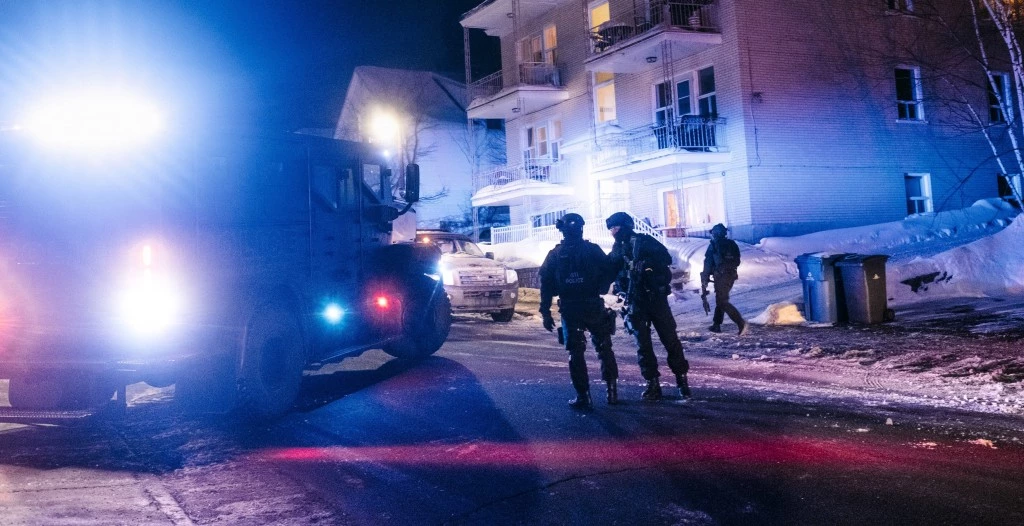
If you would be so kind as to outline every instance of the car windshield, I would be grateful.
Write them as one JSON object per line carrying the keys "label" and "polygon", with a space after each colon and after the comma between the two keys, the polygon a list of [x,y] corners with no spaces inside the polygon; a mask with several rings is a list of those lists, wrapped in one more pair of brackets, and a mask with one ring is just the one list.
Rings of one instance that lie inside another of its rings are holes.
{"label": "car windshield", "polygon": [[442,254],[461,254],[478,257],[484,257],[484,254],[476,244],[471,241],[451,238],[445,239],[434,239],[434,244],[439,248]]}

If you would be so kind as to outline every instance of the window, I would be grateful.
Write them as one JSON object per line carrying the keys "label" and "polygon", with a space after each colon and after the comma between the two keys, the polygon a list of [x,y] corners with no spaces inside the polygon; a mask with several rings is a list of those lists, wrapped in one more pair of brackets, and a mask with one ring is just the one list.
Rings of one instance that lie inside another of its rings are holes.
{"label": "window", "polygon": [[[1010,76],[1006,73],[992,72],[992,80],[988,92],[990,122],[994,124],[1004,124],[1012,120],[1012,111],[1010,85]],[[1010,112],[1009,116],[1004,110],[1005,107]]]}
{"label": "window", "polygon": [[540,63],[552,65],[556,63],[557,57],[556,49],[557,47],[557,31],[555,25],[547,25],[541,33],[525,38],[520,41],[520,63]]}
{"label": "window", "polygon": [[664,226],[672,228],[677,227],[709,227],[714,223],[725,223],[725,212],[723,184],[720,180],[685,186],[683,189],[670,190],[663,193]]}
{"label": "window", "polygon": [[1015,199],[1017,195],[1021,195],[1022,187],[1022,178],[1021,174],[1012,174],[1008,175],[1004,174],[998,174],[997,178],[998,194],[1001,198]]}
{"label": "window", "polygon": [[698,79],[698,106],[700,115],[706,117],[717,117],[717,106],[715,80],[713,67],[708,67],[698,71],[697,75]]}
{"label": "window", "polygon": [[927,213],[933,211],[930,180],[930,174],[919,174],[909,173],[904,176],[907,200],[907,211],[908,215]]}
{"label": "window", "polygon": [[723,182],[719,180],[687,187],[683,189],[687,226],[708,226],[718,223],[725,223]]}
{"label": "window", "polygon": [[913,12],[913,0],[887,0],[887,8],[892,11],[896,11]]}
{"label": "window", "polygon": [[669,125],[674,121],[674,103],[671,88],[672,84],[668,82],[663,82],[655,85],[654,89],[655,93],[655,111],[654,118],[656,127],[661,127]]}
{"label": "window", "polygon": [[332,167],[318,165],[313,167],[312,172],[312,185],[314,190],[314,194],[320,198],[330,209],[338,209],[340,198],[340,187],[337,174],[337,170]]}
{"label": "window", "polygon": [[590,25],[591,31],[596,30],[597,27],[609,21],[610,19],[610,12],[609,3],[606,1],[591,5],[589,11]]}
{"label": "window", "polygon": [[676,81],[676,105],[677,115],[681,116],[693,114],[691,88],[691,79]]}
{"label": "window", "polygon": [[614,73],[596,72],[594,76],[595,93],[597,116],[597,121],[599,124],[612,122],[616,120],[616,104],[614,78]]}
{"label": "window", "polygon": [[529,163],[533,160],[542,159],[553,161],[560,161],[561,123],[558,119],[546,123],[525,128],[524,133],[524,142],[523,159],[525,163]]}
{"label": "window", "polygon": [[898,120],[924,120],[922,102],[922,92],[920,76],[920,72],[918,68],[908,68],[903,67],[895,69],[895,79],[898,113]]}

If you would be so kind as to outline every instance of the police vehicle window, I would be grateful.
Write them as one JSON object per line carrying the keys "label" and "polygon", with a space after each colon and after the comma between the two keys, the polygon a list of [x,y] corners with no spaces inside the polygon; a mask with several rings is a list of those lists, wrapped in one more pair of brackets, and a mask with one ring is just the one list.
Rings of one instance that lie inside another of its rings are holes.
{"label": "police vehicle window", "polygon": [[379,165],[365,164],[363,166],[363,182],[368,188],[372,190],[373,195],[379,199],[383,199],[381,175],[381,168]]}
{"label": "police vehicle window", "polygon": [[337,209],[340,201],[339,190],[339,183],[336,170],[332,167],[326,166],[314,166],[312,172],[312,185],[314,193],[325,204],[333,209]]}

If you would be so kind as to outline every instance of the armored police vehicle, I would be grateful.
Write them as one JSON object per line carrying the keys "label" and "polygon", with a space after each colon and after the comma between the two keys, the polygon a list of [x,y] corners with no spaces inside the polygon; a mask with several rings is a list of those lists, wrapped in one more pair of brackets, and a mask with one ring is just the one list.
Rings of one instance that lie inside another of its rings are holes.
{"label": "armored police vehicle", "polygon": [[[257,420],[281,415],[294,405],[304,371],[375,347],[402,359],[430,356],[446,341],[452,310],[437,275],[438,250],[431,245],[392,242],[391,223],[401,214],[393,197],[393,178],[386,159],[369,145],[291,134],[203,134],[170,130],[148,106],[117,97],[107,105],[45,108],[26,122],[0,128],[0,379],[9,379],[8,404],[0,409],[0,419],[8,421],[74,420],[92,415],[102,407],[125,407],[125,386],[140,381],[157,386],[175,385],[175,396],[191,407],[215,400]],[[412,165],[403,179],[405,210],[418,199],[418,169]]]}

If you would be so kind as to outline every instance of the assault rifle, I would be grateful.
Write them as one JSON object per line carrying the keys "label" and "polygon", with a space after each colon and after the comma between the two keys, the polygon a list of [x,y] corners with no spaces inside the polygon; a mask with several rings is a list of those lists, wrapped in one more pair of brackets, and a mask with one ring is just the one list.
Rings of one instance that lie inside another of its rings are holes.
{"label": "assault rifle", "polygon": [[632,239],[632,256],[626,268],[626,276],[628,281],[627,290],[624,295],[620,293],[620,298],[624,303],[620,311],[623,321],[624,328],[628,334],[635,335],[636,331],[632,322],[632,315],[634,314],[637,297],[641,286],[640,282],[643,276],[643,270],[645,266],[645,261],[639,259],[639,250],[640,238],[635,236]]}

